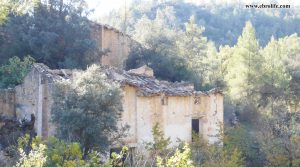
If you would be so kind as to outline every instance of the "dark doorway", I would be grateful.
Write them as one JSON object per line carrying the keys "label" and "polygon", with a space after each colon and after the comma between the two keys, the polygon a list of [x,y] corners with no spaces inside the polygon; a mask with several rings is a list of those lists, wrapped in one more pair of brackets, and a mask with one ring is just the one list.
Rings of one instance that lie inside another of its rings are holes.
{"label": "dark doorway", "polygon": [[194,135],[199,135],[199,119],[192,119],[192,141],[194,141],[193,137],[194,139]]}

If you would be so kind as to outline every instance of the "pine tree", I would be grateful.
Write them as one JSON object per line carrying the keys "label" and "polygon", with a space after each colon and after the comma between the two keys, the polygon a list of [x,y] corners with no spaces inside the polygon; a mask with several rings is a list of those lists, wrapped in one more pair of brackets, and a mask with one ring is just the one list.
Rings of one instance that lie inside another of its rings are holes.
{"label": "pine tree", "polygon": [[196,20],[194,16],[191,16],[189,22],[185,24],[185,31],[183,34],[183,36],[178,38],[176,42],[177,46],[177,51],[179,56],[185,59],[185,60],[188,64],[188,68],[194,72],[194,74],[196,82],[196,87],[201,87],[205,76],[208,69],[208,65],[204,61],[207,57],[207,49],[208,45],[207,38],[203,36],[204,28],[205,27],[199,26],[196,24]]}
{"label": "pine tree", "polygon": [[271,110],[273,111],[273,104],[275,100],[279,98],[280,99],[284,100],[284,98],[287,92],[286,91],[288,88],[291,77],[288,72],[285,66],[284,61],[287,57],[287,56],[284,52],[283,54],[283,49],[279,41],[275,40],[272,36],[271,40],[267,45],[261,52],[263,56],[264,60],[262,65],[262,69],[260,77],[258,84],[258,89],[261,96],[261,103],[264,101],[265,104],[269,102],[271,103]]}
{"label": "pine tree", "polygon": [[234,99],[239,99],[243,97],[254,98],[256,93],[256,89],[254,85],[258,82],[263,59],[262,58],[259,52],[260,48],[257,39],[256,41],[255,31],[251,23],[252,22],[247,22],[243,30],[242,35],[238,39],[237,45],[234,46],[233,54],[229,60],[230,61],[228,65],[226,80],[229,87],[229,92],[230,96]]}

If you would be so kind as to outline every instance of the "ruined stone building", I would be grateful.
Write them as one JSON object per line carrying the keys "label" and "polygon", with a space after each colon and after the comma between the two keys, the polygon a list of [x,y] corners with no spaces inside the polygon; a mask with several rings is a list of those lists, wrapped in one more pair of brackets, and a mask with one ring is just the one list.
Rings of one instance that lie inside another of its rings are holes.
{"label": "ruined stone building", "polygon": [[91,22],[92,32],[92,37],[96,39],[97,44],[102,50],[104,53],[101,58],[101,64],[103,65],[107,65],[117,67],[122,69],[124,67],[124,63],[126,59],[127,59],[131,48],[136,42],[132,39],[126,34],[110,26],[96,23]]}
{"label": "ruined stone building", "polygon": [[[189,142],[192,140],[192,130],[200,134],[212,144],[218,140],[216,136],[219,131],[220,124],[223,125],[223,94],[216,89],[206,92],[195,91],[193,85],[185,82],[178,82],[174,83],[166,81],[157,80],[153,75],[153,70],[143,65],[141,68],[128,71],[121,70],[111,67],[103,68],[103,69],[109,80],[115,81],[119,83],[124,93],[123,100],[123,112],[119,122],[120,126],[126,124],[130,126],[129,135],[123,141],[130,146],[135,147],[146,141],[152,141],[151,129],[158,122],[166,137],[170,137],[173,144],[179,139]],[[1,113],[10,116],[17,116],[18,119],[30,119],[30,115],[34,114],[36,118],[35,125],[35,129],[38,135],[44,138],[54,133],[54,127],[49,123],[51,109],[52,99],[56,97],[51,96],[55,80],[70,79],[75,71],[67,70],[51,70],[46,66],[42,64],[34,64],[31,70],[25,78],[23,84],[19,85],[13,90],[1,91],[0,102],[0,109],[4,109],[5,113]]]}
{"label": "ruined stone building", "polygon": [[214,143],[218,140],[217,136],[219,132],[220,124],[223,125],[223,94],[216,89],[206,92],[195,91],[194,87],[192,84],[184,82],[178,82],[174,83],[166,81],[157,80],[153,75],[153,70],[145,66],[141,67],[141,68],[128,71],[120,70],[116,70],[112,68],[105,69],[105,72],[109,78],[120,83],[124,92],[123,103],[124,112],[122,114],[121,123],[124,125],[128,124],[130,126],[129,135],[125,140],[126,143],[135,147],[141,144],[145,141],[148,142],[152,140],[152,135],[151,130],[156,123],[160,123],[159,124],[166,137],[170,137],[172,144],[176,144],[176,140],[180,139],[187,142],[191,142],[192,138],[192,131],[202,135],[210,143]]}
{"label": "ruined stone building", "polygon": [[[166,136],[171,138],[173,144],[179,139],[190,142],[192,138],[192,131],[202,134],[205,139],[212,143],[217,141],[216,135],[219,133],[219,125],[223,123],[223,96],[221,92],[217,90],[213,90],[206,92],[195,91],[193,85],[183,82],[174,83],[158,80],[154,77],[152,69],[145,66],[138,69],[134,69],[129,71],[119,70],[112,67],[103,69],[107,76],[110,80],[119,82],[124,92],[123,101],[123,107],[124,111],[119,122],[120,126],[125,125],[130,125],[129,134],[124,140],[125,143],[134,147],[146,141],[152,141],[151,129],[158,122],[162,130]],[[52,93],[55,81],[72,78],[74,71],[66,69],[51,70],[46,66],[42,64],[34,64],[32,68],[25,78],[23,84],[16,86],[14,89],[0,90],[0,115],[7,117],[16,117],[20,120],[25,119],[30,120],[32,113],[35,117],[35,129],[37,134],[43,138],[47,137],[54,134],[55,130],[54,126],[50,123],[52,99]],[[127,58],[134,41],[127,35],[110,26],[92,23],[92,35],[96,40],[98,45],[105,53],[101,59],[101,64],[117,67],[122,70],[125,61]]]}

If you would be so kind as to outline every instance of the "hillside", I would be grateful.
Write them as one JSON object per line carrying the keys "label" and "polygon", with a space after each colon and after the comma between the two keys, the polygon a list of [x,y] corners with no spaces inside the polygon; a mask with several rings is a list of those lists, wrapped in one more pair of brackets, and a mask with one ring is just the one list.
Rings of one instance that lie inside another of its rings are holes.
{"label": "hillside", "polygon": [[283,9],[279,10],[269,9],[264,9],[258,10],[245,8],[244,4],[216,4],[210,3],[200,6],[190,3],[185,3],[182,1],[166,1],[163,3],[153,0],[151,1],[138,1],[131,3],[135,5],[127,7],[126,14],[126,24],[125,21],[125,15],[124,8],[118,10],[112,11],[108,16],[100,18],[98,21],[102,23],[106,23],[119,29],[124,30],[129,34],[135,37],[136,24],[144,17],[154,20],[159,12],[163,12],[164,14],[170,21],[167,26],[171,26],[177,29],[184,29],[184,24],[189,21],[190,16],[195,15],[197,25],[206,27],[203,35],[215,43],[217,47],[221,45],[228,45],[233,46],[237,41],[238,36],[240,35],[246,21],[251,21],[256,30],[259,43],[264,47],[272,37],[279,38],[296,33],[300,34],[300,16],[299,7],[291,9]]}
{"label": "hillside", "polygon": [[298,6],[287,9],[249,9],[240,4],[206,3],[199,6],[179,0],[135,0],[125,9],[111,11],[110,15],[99,19],[98,24],[89,20],[88,0],[36,0],[32,1],[16,0],[0,1],[0,166],[35,167],[88,167],[100,166],[111,167],[121,166],[128,167],[152,166],[163,167],[220,167],[293,167],[300,166],[300,13]]}

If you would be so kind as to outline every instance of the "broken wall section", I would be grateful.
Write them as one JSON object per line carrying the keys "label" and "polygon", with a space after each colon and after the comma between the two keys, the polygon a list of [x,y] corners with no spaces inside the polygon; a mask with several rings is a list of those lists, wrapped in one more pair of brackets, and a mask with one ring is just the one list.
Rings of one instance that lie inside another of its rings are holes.
{"label": "broken wall section", "polygon": [[65,71],[65,75],[61,70],[55,71],[56,70],[51,70],[46,66],[42,64],[34,64],[33,68],[27,75],[24,79],[23,83],[15,87],[16,95],[15,103],[16,105],[16,116],[18,120],[23,120],[30,121],[32,113],[35,117],[35,121],[34,128],[38,136],[40,136],[44,139],[50,135],[54,135],[55,127],[50,123],[51,113],[50,115],[51,110],[51,106],[53,102],[52,98],[52,94],[54,86],[54,80],[61,80],[63,76],[67,75]]}

